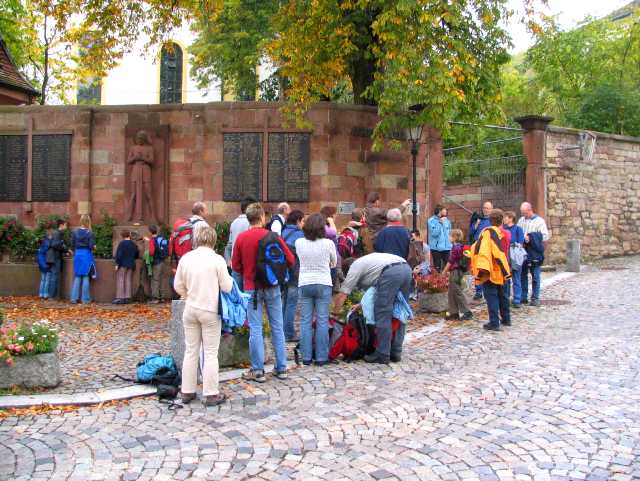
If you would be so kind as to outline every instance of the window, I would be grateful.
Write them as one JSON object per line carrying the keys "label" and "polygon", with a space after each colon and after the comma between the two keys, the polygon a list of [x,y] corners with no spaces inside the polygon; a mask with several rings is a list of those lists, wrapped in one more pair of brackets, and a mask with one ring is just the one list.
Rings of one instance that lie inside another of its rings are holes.
{"label": "window", "polygon": [[160,104],[177,103],[182,103],[182,83],[183,61],[183,53],[181,48],[175,42],[164,46],[161,52],[160,77]]}

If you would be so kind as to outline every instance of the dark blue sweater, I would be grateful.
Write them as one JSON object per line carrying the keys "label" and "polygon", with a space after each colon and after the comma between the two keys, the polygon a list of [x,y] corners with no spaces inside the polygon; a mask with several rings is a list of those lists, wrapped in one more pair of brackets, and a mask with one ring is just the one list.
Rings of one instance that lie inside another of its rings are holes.
{"label": "dark blue sweater", "polygon": [[376,252],[393,254],[403,258],[407,259],[409,252],[409,248],[411,237],[408,229],[402,225],[388,225],[379,232],[374,243],[374,248]]}
{"label": "dark blue sweater", "polygon": [[134,242],[128,239],[124,239],[119,243],[116,251],[115,262],[118,267],[126,268],[135,269],[135,262],[139,256],[139,252],[138,248]]}

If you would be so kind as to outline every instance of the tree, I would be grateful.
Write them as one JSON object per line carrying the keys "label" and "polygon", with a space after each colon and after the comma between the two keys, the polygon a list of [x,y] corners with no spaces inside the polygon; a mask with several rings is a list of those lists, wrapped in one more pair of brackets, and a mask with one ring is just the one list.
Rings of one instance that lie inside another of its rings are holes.
{"label": "tree", "polygon": [[576,29],[562,31],[551,18],[539,32],[536,43],[525,55],[521,63],[515,62],[512,67],[503,71],[504,92],[503,111],[510,117],[530,113],[550,114],[566,126],[623,134],[640,135],[638,124],[638,92],[640,88],[640,10],[622,20],[586,18]]}

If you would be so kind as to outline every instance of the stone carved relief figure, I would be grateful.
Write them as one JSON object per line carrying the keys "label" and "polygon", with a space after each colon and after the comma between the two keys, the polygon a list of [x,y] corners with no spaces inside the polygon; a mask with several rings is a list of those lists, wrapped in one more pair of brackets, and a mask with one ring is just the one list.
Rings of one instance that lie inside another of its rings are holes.
{"label": "stone carved relief figure", "polygon": [[144,221],[144,205],[146,204],[151,216],[151,220],[155,221],[156,219],[153,197],[152,196],[152,170],[154,163],[154,155],[153,148],[146,131],[141,130],[136,133],[134,141],[134,145],[130,148],[127,161],[131,165],[130,186],[130,196],[128,206],[128,220]]}

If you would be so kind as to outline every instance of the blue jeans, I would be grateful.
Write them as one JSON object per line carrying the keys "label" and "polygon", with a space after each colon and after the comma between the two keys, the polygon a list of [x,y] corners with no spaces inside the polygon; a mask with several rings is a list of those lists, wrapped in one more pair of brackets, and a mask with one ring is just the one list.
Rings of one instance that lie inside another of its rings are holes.
{"label": "blue jeans", "polygon": [[[315,284],[299,287],[299,301],[301,313],[301,331],[300,344],[303,361],[309,362],[315,358],[316,362],[323,362],[328,360],[329,344],[329,329],[328,325],[329,315],[329,308],[331,301],[332,287],[326,285]],[[314,312],[316,317],[316,323],[314,329],[313,322]]]}
{"label": "blue jeans", "polygon": [[295,325],[295,317],[298,300],[298,289],[297,285],[286,285],[282,292],[283,313],[284,325],[284,332],[286,340],[292,340],[296,338]]}
{"label": "blue jeans", "polygon": [[49,285],[52,273],[50,269],[50,271],[41,273],[41,279],[39,289],[39,297],[45,299],[49,298]]}
{"label": "blue jeans", "polygon": [[83,304],[91,303],[90,290],[90,278],[87,274],[87,276],[75,276],[73,281],[71,295],[71,303],[77,303],[80,297]]}
{"label": "blue jeans", "polygon": [[275,369],[279,371],[286,370],[287,363],[283,325],[281,295],[280,286],[257,290],[247,290],[251,297],[248,308],[248,319],[250,331],[249,342],[249,347],[252,369],[257,370],[264,370],[264,364],[263,315],[263,302],[266,306],[270,326],[272,343],[276,358]]}
{"label": "blue jeans", "polygon": [[528,293],[528,273],[531,272],[532,282],[532,289],[531,300],[539,300],[540,296],[541,265],[537,263],[534,264],[527,262],[522,266],[521,279],[521,291],[522,295],[521,300],[523,302],[529,298]]}
{"label": "blue jeans", "polygon": [[376,352],[379,357],[388,359],[390,355],[401,356],[406,326],[402,322],[394,337],[392,329],[393,307],[395,299],[400,290],[407,300],[411,289],[412,271],[407,263],[387,266],[380,275],[376,284],[376,295],[374,303],[374,313],[376,325],[376,333],[377,343]]}
{"label": "blue jeans", "polygon": [[508,298],[512,293],[513,304],[520,304],[522,296],[521,279],[521,271],[517,270],[512,272],[512,278],[507,281],[506,286],[506,291]]}
{"label": "blue jeans", "polygon": [[48,291],[48,297],[53,299],[54,298],[60,298],[60,282],[62,266],[62,260],[57,260],[52,266],[50,272]]}
{"label": "blue jeans", "polygon": [[494,326],[499,326],[501,322],[509,324],[510,322],[510,314],[508,298],[506,286],[485,282],[483,285],[483,293],[488,307],[490,324]]}

